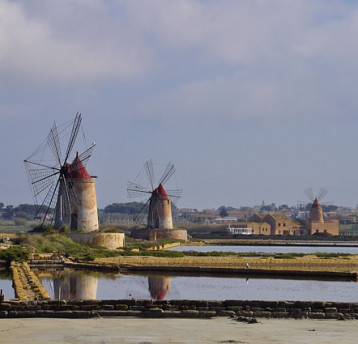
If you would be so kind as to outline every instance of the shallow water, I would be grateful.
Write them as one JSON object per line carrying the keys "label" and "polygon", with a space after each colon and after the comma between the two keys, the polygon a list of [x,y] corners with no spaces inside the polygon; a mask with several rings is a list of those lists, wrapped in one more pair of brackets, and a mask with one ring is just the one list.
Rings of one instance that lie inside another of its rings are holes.
{"label": "shallow water", "polygon": [[3,291],[4,297],[6,299],[14,298],[15,297],[14,290],[12,286],[12,284],[11,273],[5,270],[0,270],[0,289],[4,290]]}
{"label": "shallow water", "polygon": [[161,300],[186,299],[226,300],[230,299],[241,300],[284,300],[307,301],[327,301],[358,302],[358,282],[317,280],[258,278],[208,276],[156,275],[135,275],[131,274],[121,275],[81,272],[61,272],[54,276],[39,276],[52,299],[128,299],[132,298]]}
{"label": "shallow water", "polygon": [[319,247],[297,246],[222,246],[219,245],[215,246],[181,246],[175,247],[169,250],[185,252],[189,251],[206,252],[218,251],[223,252],[246,253],[268,253],[272,254],[279,253],[303,253],[307,254],[318,253],[339,253],[358,254],[358,247],[343,247],[327,246]]}

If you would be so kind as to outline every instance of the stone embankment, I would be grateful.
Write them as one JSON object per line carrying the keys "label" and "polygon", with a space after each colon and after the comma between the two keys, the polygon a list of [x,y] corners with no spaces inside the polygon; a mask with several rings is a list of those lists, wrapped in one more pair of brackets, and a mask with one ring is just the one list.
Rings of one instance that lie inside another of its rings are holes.
{"label": "stone embankment", "polygon": [[184,300],[161,301],[141,300],[101,300],[69,301],[57,300],[20,302],[22,301],[5,301],[0,304],[0,318],[40,317],[53,318],[83,318],[115,316],[128,316],[158,318],[208,318],[220,316],[227,317],[264,318],[290,318],[301,319],[305,318],[316,319],[336,319],[340,320],[353,319],[358,319],[358,303],[291,301],[242,301],[238,300],[216,301]]}
{"label": "stone embankment", "polygon": [[155,257],[135,256],[129,257],[121,256],[123,257],[102,258],[95,261],[98,264],[104,264],[120,270],[137,271],[185,272],[200,273],[242,274],[253,275],[251,274],[271,275],[319,277],[351,279],[357,279],[358,263],[358,258],[355,256],[347,259],[341,258],[321,259],[313,257],[306,257],[291,259],[259,258],[225,257],[183,257],[175,258]]}
{"label": "stone embankment", "polygon": [[217,257],[211,256],[199,257],[195,256],[177,257],[179,258],[169,257],[133,256],[119,256],[115,257],[95,259],[95,262],[121,265],[162,266],[167,266],[174,267],[178,266],[195,267],[209,267],[232,268],[246,268],[248,263],[251,268],[260,269],[273,269],[280,270],[295,269],[309,271],[318,271],[322,270],[329,271],[358,271],[358,256],[354,256],[345,258],[336,258],[322,259],[311,256],[299,257],[291,259],[282,259],[270,257],[269,258],[253,257],[241,257],[231,256]]}
{"label": "stone embankment", "polygon": [[37,277],[26,262],[22,263],[16,262],[12,262],[10,268],[12,275],[13,284],[15,292],[15,297],[22,301],[35,300],[45,300],[50,298],[46,290],[41,283]]}

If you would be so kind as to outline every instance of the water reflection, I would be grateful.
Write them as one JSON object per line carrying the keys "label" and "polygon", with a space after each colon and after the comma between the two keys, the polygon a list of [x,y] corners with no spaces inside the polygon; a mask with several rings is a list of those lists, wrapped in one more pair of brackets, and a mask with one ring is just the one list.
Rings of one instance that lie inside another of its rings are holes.
{"label": "water reflection", "polygon": [[69,300],[93,300],[97,299],[98,279],[98,274],[89,272],[77,271],[57,271],[37,272],[38,276],[50,295],[52,299]]}
{"label": "water reflection", "polygon": [[82,300],[86,299],[91,300],[96,300],[97,296],[98,277],[92,275],[74,274],[66,274],[53,279],[54,291],[54,299],[77,300]]}
{"label": "water reflection", "polygon": [[170,286],[170,277],[164,276],[149,276],[148,279],[148,284],[151,297],[154,300],[163,300],[169,290]]}
{"label": "water reflection", "polygon": [[124,299],[133,298],[137,299],[174,300],[190,299],[195,300],[205,299],[210,300],[279,300],[306,301],[333,301],[358,302],[358,282],[306,279],[296,279],[287,277],[275,278],[268,278],[257,276],[197,275],[182,275],[174,274],[170,276],[157,274],[115,274],[97,273],[82,271],[64,271],[40,276],[42,282],[52,298],[57,299],[77,300],[82,299]]}

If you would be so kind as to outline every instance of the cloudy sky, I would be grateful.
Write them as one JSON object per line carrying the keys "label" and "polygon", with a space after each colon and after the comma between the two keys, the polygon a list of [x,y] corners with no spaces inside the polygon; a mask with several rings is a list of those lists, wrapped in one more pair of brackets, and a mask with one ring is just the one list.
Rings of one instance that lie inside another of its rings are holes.
{"label": "cloudy sky", "polygon": [[355,206],[358,202],[358,42],[358,2],[344,0],[108,0],[0,0],[0,201],[6,204],[32,203],[23,162],[46,136],[55,119],[59,124],[70,120],[81,111],[87,139],[98,144],[88,167],[89,172],[97,176],[97,195],[100,208],[113,202],[127,202],[126,183],[137,175],[145,161],[149,159],[161,164],[172,161],[177,167],[176,181],[184,191],[178,206],[200,208],[251,205],[263,202],[294,205],[305,197],[302,191],[309,186],[318,191],[322,186],[328,190],[327,200],[339,205]]}

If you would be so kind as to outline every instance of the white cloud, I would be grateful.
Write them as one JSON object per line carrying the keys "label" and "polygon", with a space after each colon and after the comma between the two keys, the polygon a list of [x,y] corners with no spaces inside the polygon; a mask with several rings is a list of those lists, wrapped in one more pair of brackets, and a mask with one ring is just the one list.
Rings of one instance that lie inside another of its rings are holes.
{"label": "white cloud", "polygon": [[120,80],[125,82],[134,80],[138,82],[138,97],[130,112],[146,117],[172,120],[179,117],[213,119],[223,117],[230,119],[249,117],[300,116],[306,113],[333,115],[339,111],[351,112],[355,110],[357,97],[356,84],[358,48],[354,41],[358,31],[358,7],[343,1],[309,0],[294,1],[284,0],[234,0],[216,1],[188,0],[172,1],[168,0],[136,1],[130,0],[101,2],[93,0],[12,1],[0,0],[0,69],[2,76],[20,80],[25,79],[49,83],[108,82]]}
{"label": "white cloud", "polygon": [[[354,5],[339,1],[289,1],[285,0],[269,1],[262,0],[242,1],[157,1],[146,2],[144,8],[136,2],[129,2],[128,6],[139,29],[156,36],[156,43],[168,47],[174,55],[179,52],[183,58],[180,64],[192,64],[192,75],[152,96],[140,106],[139,112],[148,117],[158,117],[165,121],[179,121],[184,118],[204,120],[224,118],[228,119],[260,117],[299,117],[312,116],[339,117],[356,111],[358,94],[354,85],[357,81],[357,69],[358,47],[354,42],[358,28],[358,8]],[[175,59],[170,68],[175,72],[177,66],[180,74],[182,68]],[[195,68],[200,71],[198,77]]]}
{"label": "white cloud", "polygon": [[[28,15],[20,4],[2,0],[0,4],[0,70],[3,75],[18,78],[29,78],[33,80],[60,82],[81,82],[85,80],[121,79],[125,80],[140,77],[147,72],[152,60],[150,50],[145,48],[145,44],[132,37],[125,37],[120,29],[111,33],[111,38],[99,35],[92,40],[91,36],[95,34],[91,29],[91,23],[81,22],[77,23],[78,28],[83,30],[83,25],[88,28],[86,39],[82,39],[75,31],[64,36],[59,32],[59,28],[51,25],[51,21],[47,21],[46,16],[41,17],[41,12],[36,16]],[[66,31],[66,19],[71,20],[65,14],[62,18],[63,30]],[[85,2],[81,2],[93,5],[90,10],[98,10],[94,2]],[[62,14],[69,13],[63,9]],[[78,11],[81,3],[78,3]],[[101,18],[105,23],[105,18]]]}

